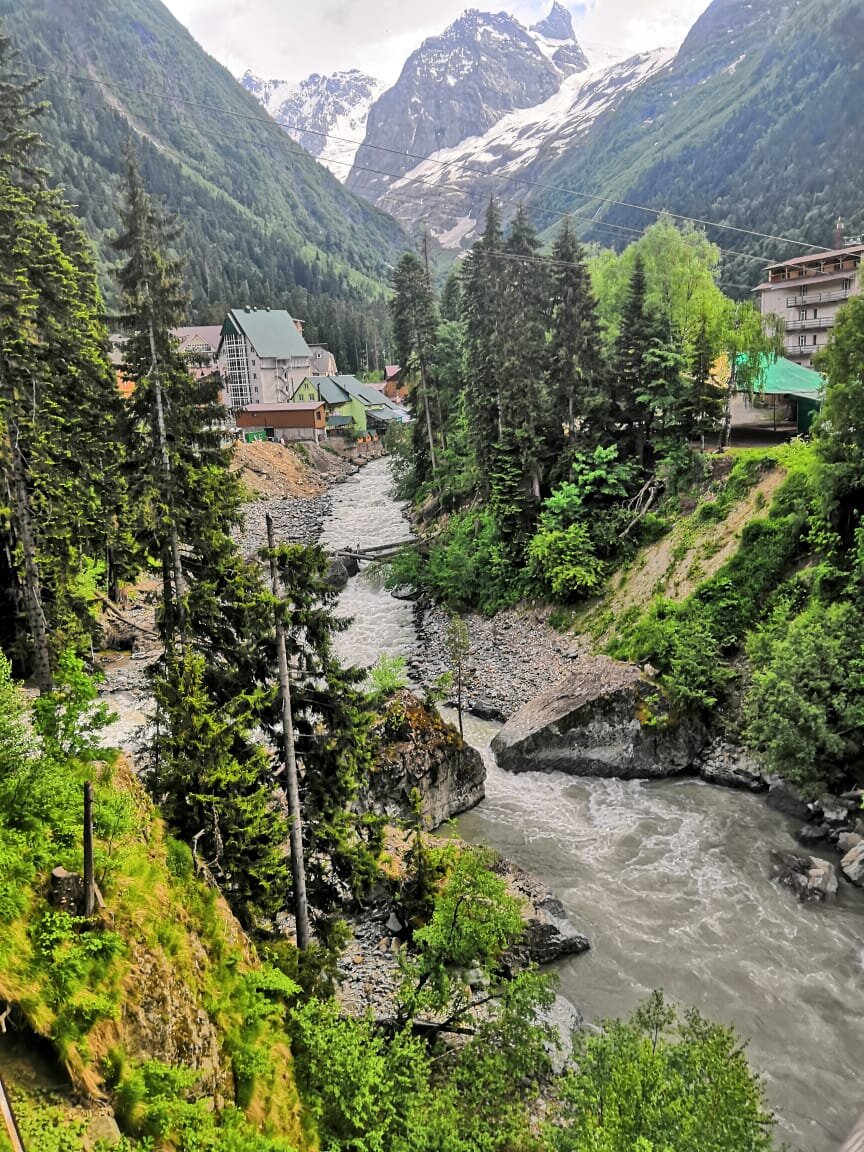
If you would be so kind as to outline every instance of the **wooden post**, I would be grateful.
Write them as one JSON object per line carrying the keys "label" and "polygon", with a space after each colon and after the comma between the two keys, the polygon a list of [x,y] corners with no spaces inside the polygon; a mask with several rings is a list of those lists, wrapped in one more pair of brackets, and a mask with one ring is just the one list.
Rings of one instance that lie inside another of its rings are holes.
{"label": "wooden post", "polygon": [[89,781],[84,783],[84,832],[83,839],[84,861],[83,867],[84,885],[84,917],[92,917],[95,911],[95,888],[93,842],[92,785]]}
{"label": "wooden post", "polygon": [[289,813],[289,827],[294,906],[298,949],[305,950],[309,944],[308,904],[306,895],[302,827],[290,692],[290,686],[285,633],[279,610],[280,593],[272,517],[268,513],[266,517],[267,537],[270,554],[271,588],[275,599],[274,610],[282,707],[283,737],[283,748],[286,772],[286,791]]}
{"label": "wooden post", "polygon": [[20,1134],[9,1097],[1,1077],[0,1079],[0,1114],[2,1114],[11,1147],[13,1152],[25,1152],[24,1146]]}

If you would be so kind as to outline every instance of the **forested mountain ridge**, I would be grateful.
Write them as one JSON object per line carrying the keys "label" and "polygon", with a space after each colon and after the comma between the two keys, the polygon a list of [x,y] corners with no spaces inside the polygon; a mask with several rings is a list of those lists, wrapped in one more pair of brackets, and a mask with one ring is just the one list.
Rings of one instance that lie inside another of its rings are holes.
{"label": "forested mountain ridge", "polygon": [[45,75],[41,95],[50,105],[39,126],[51,149],[43,162],[77,209],[97,247],[103,269],[110,263],[108,241],[116,228],[125,142],[133,137],[149,187],[182,219],[194,315],[217,314],[226,303],[286,304],[302,317],[327,324],[327,312],[385,280],[386,265],[400,241],[400,228],[387,215],[348,193],[261,112],[260,106],[223,67],[206,54],[158,0],[82,0],[71,7],[59,0],[0,0],[0,17],[19,51],[19,69],[28,76]]}
{"label": "forested mountain ridge", "polygon": [[[530,198],[534,205],[591,216],[599,208],[598,221],[642,230],[650,218],[644,211],[592,200],[591,194],[678,212],[727,224],[832,246],[834,223],[840,215],[853,230],[864,223],[861,164],[864,126],[858,113],[864,93],[864,16],[856,0],[804,0],[782,4],[772,0],[714,0],[689,34],[673,62],[626,96],[615,109],[597,120],[587,138],[542,173],[542,181],[577,193],[541,191]],[[783,255],[774,241],[717,230],[711,237],[724,246],[776,259]],[[752,282],[754,262],[734,259],[726,264],[727,280]],[[609,231],[600,229],[586,234],[608,244]]]}

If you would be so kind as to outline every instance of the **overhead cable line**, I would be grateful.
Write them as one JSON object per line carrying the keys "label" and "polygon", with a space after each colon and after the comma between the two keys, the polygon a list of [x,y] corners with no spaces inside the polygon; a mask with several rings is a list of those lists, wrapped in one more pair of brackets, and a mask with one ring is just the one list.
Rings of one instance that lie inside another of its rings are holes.
{"label": "overhead cable line", "polygon": [[[596,219],[573,212],[561,212],[535,204],[524,205],[520,202],[495,196],[497,202],[552,216],[554,220],[575,219],[590,223],[594,228],[619,231],[638,236],[643,235],[645,230]],[[451,191],[466,199],[487,199],[487,193],[480,190],[465,190],[455,186],[447,186],[438,181],[425,180],[421,177],[402,177],[400,184],[409,183],[419,185],[440,196],[445,196]],[[403,187],[392,187],[378,200],[406,200],[425,205],[428,197],[409,195]],[[281,139],[290,155],[318,164],[313,157],[286,133],[282,133]],[[159,124],[181,123],[180,119],[172,121],[148,111],[125,109],[132,119],[144,119]],[[713,244],[722,254],[752,260],[766,266],[774,262],[765,258]],[[392,174],[373,168],[335,159],[329,162],[345,167],[353,168],[373,174],[387,176]],[[197,127],[198,132],[209,138],[227,139],[236,143],[238,136]],[[94,108],[101,107],[92,102],[67,94],[58,94],[56,98]],[[232,200],[238,211],[254,214],[253,210]],[[213,185],[220,197],[227,197],[227,192]],[[186,215],[184,210],[167,206],[178,215]],[[488,174],[493,179],[507,179],[494,174]],[[243,137],[248,142],[256,142],[250,137]],[[377,206],[365,201],[371,209]]]}
{"label": "overhead cable line", "polygon": [[[381,145],[367,144],[322,131],[278,122],[269,116],[258,116],[234,111],[166,92],[162,93],[70,72],[46,68],[38,69],[34,66],[30,71],[38,75],[49,75],[181,104],[260,125],[271,125],[298,132],[305,132],[358,148],[366,147],[422,163],[432,163],[444,168],[456,166],[462,168],[467,174],[488,178],[490,173],[469,166],[467,161],[441,161]],[[830,251],[823,246],[696,217],[590,193],[512,175],[491,176],[550,192],[575,196],[590,202],[597,202],[646,212],[656,216],[668,215],[674,219],[751,236],[819,251]],[[395,173],[381,172],[355,165],[360,170],[367,170],[398,181],[405,178]],[[306,150],[301,153],[314,160]]]}

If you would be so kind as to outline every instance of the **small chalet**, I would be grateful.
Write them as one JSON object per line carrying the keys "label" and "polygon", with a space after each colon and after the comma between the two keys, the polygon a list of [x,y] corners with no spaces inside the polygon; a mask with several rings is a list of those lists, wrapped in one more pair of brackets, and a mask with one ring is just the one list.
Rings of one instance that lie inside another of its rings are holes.
{"label": "small chalet", "polygon": [[326,407],[322,401],[309,402],[294,402],[279,404],[250,404],[236,414],[237,427],[242,430],[246,440],[263,439],[282,442],[311,441],[316,443],[326,438]]}
{"label": "small chalet", "polygon": [[203,325],[176,328],[171,332],[178,342],[178,350],[185,359],[190,373],[196,378],[203,378],[220,371],[220,366],[217,355],[221,339],[222,328],[218,325]]}
{"label": "small chalet", "polygon": [[325,377],[308,377],[295,392],[294,399],[308,402],[315,400],[324,401],[327,409],[327,426],[329,430],[361,435],[369,431],[385,431],[389,423],[410,421],[410,414],[373,387],[362,383],[354,376],[344,374]]}

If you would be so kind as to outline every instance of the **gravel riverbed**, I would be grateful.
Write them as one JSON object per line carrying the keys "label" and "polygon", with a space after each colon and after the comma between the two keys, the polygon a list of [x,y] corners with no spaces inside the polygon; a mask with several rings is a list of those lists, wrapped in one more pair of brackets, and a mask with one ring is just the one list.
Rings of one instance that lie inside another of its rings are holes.
{"label": "gravel riverbed", "polygon": [[[541,610],[513,609],[501,613],[493,619],[472,615],[463,617],[468,629],[470,649],[467,665],[465,694],[471,710],[491,718],[506,719],[545,688],[563,679],[572,670],[572,662],[587,654],[581,638],[559,633],[549,625],[547,615]],[[451,668],[447,653],[448,613],[438,606],[417,604],[415,616],[419,639],[417,655],[409,661],[410,672],[422,683],[429,684]]]}

